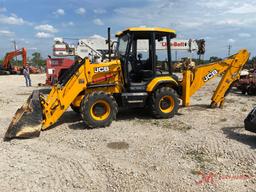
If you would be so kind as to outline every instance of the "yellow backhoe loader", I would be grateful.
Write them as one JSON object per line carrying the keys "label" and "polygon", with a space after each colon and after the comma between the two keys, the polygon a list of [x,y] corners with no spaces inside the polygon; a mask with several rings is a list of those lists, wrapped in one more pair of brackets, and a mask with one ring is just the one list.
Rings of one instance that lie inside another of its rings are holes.
{"label": "yellow backhoe loader", "polygon": [[[39,136],[41,130],[46,130],[56,123],[63,114],[70,106],[76,112],[80,113],[83,120],[87,126],[92,128],[109,126],[116,117],[119,107],[123,106],[128,107],[147,107],[156,118],[171,118],[177,113],[181,99],[184,107],[190,105],[190,97],[207,82],[217,76],[222,75],[222,78],[212,97],[211,107],[222,107],[225,96],[232,83],[239,78],[239,73],[242,68],[249,58],[249,54],[247,50],[241,50],[236,54],[229,57],[221,61],[199,66],[192,69],[188,69],[183,72],[183,78],[181,82],[172,74],[171,59],[171,51],[170,40],[176,36],[176,31],[171,29],[163,28],[129,28],[116,34],[118,41],[116,51],[112,52],[109,47],[109,53],[108,60],[101,63],[91,63],[88,58],[82,58],[77,60],[70,70],[68,74],[52,87],[51,91],[46,98],[37,91],[34,91],[27,101],[16,113],[5,135],[5,139],[20,138],[27,138]],[[164,42],[168,45],[165,51],[159,52],[156,48],[156,44],[160,41]],[[144,49],[141,53],[138,48],[143,43]],[[110,33],[108,41],[110,42]]]}

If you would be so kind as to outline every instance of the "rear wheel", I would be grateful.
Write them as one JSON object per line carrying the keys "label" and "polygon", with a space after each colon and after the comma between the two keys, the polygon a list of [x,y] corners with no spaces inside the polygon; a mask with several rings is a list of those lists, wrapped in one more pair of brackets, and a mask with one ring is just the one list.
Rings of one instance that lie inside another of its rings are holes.
{"label": "rear wheel", "polygon": [[118,110],[118,107],[116,102],[112,95],[104,93],[105,92],[95,92],[84,97],[84,98],[81,104],[81,115],[84,121],[88,126],[92,128],[103,127],[109,126],[112,122],[112,121],[116,119],[116,115]]}
{"label": "rear wheel", "polygon": [[162,87],[158,89],[151,95],[150,102],[150,104],[153,115],[157,118],[170,118],[174,116],[177,112],[179,107],[179,100],[176,91],[169,87]]}

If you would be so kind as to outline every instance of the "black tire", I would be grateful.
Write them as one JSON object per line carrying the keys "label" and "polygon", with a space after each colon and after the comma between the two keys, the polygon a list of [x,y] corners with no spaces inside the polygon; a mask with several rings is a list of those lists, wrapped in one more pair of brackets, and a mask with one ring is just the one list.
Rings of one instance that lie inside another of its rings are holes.
{"label": "black tire", "polygon": [[250,97],[251,96],[255,95],[256,90],[255,92],[256,88],[255,87],[251,85],[251,87],[250,85],[247,89],[247,93]]}
{"label": "black tire", "polygon": [[77,113],[80,113],[80,107],[74,106],[72,103],[70,106],[73,111]]}
{"label": "black tire", "polygon": [[96,128],[109,126],[116,117],[118,110],[118,106],[113,96],[109,94],[107,94],[103,92],[95,92],[93,93],[85,96],[81,103],[80,109],[82,118],[87,125],[91,128]]}
{"label": "black tire", "polygon": [[177,112],[179,108],[179,101],[178,96],[175,90],[169,87],[162,87],[158,89],[151,95],[150,100],[150,105],[153,116],[157,118],[170,118],[174,116]]}
{"label": "black tire", "polygon": [[244,96],[245,95],[247,91],[246,90],[242,90],[241,92]]}

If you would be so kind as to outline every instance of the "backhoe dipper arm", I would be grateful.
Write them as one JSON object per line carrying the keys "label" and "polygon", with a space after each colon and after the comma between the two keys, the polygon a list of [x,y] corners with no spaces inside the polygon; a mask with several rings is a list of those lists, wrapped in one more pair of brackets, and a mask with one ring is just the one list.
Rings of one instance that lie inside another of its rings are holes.
{"label": "backhoe dipper arm", "polygon": [[27,52],[26,48],[22,48],[22,59],[23,59],[22,63],[24,67],[27,65]]}
{"label": "backhoe dipper arm", "polygon": [[203,86],[210,80],[214,78],[218,75],[222,75],[222,78],[217,87],[211,99],[211,107],[222,107],[226,93],[230,87],[231,84],[236,80],[240,78],[240,72],[241,70],[248,60],[250,55],[247,50],[243,49],[236,54],[229,57],[221,61],[219,61],[205,65],[200,65],[196,67],[192,70],[188,70],[184,71],[183,75],[182,88],[182,94],[183,106],[189,106],[190,102],[190,97],[199,89]]}

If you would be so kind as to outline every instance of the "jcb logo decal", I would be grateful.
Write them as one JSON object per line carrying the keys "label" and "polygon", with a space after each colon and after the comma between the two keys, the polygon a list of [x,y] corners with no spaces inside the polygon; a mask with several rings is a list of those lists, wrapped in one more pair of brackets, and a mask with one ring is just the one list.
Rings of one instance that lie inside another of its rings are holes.
{"label": "jcb logo decal", "polygon": [[214,70],[209,73],[203,78],[204,82],[208,81],[209,80],[215,76],[217,73],[218,75],[218,71],[216,70]]}
{"label": "jcb logo decal", "polygon": [[95,73],[102,72],[108,72],[109,71],[109,67],[97,67],[95,68],[94,69]]}

